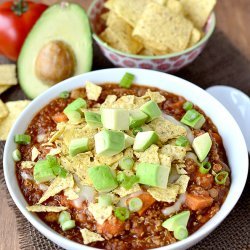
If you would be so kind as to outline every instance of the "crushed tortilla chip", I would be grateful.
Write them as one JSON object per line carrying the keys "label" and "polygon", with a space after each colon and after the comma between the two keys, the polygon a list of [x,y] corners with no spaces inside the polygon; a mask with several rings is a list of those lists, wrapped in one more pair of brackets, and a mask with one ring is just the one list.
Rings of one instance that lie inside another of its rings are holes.
{"label": "crushed tortilla chip", "polygon": [[36,205],[31,205],[33,206],[28,206],[26,207],[28,211],[33,212],[59,212],[67,210],[67,207],[61,206],[52,206]]}
{"label": "crushed tortilla chip", "polygon": [[180,164],[182,163],[178,164],[174,164],[174,165],[176,168],[177,173],[181,175],[183,175],[187,174],[187,171],[185,169],[186,165],[184,164]]}
{"label": "crushed tortilla chip", "polygon": [[120,153],[115,155],[110,157],[111,156],[107,156],[97,155],[94,157],[94,165],[111,165],[117,162],[123,157],[123,153],[122,152]]}
{"label": "crushed tortilla chip", "polygon": [[32,153],[31,158],[31,160],[34,162],[37,158],[40,153],[36,147],[35,146],[32,148],[31,155]]}
{"label": "crushed tortilla chip", "polygon": [[183,14],[183,7],[180,1],[176,0],[168,0],[166,5],[168,9],[169,9],[173,12],[177,14]]}
{"label": "crushed tortilla chip", "polygon": [[16,71],[16,65],[14,64],[4,64],[0,65],[0,85],[15,85],[17,84]]}
{"label": "crushed tortilla chip", "polygon": [[23,110],[23,109],[31,102],[27,100],[24,100],[20,101],[12,101],[5,103],[9,111],[9,115],[3,120],[0,123],[0,140],[6,140],[9,132],[12,126],[20,114]]}
{"label": "crushed tortilla chip", "polygon": [[2,101],[0,98],[0,121],[8,116],[9,112],[8,108],[7,107]]}
{"label": "crushed tortilla chip", "polygon": [[88,207],[88,209],[93,216],[97,222],[98,224],[102,225],[112,214],[113,209],[112,206],[102,206],[98,203],[90,203]]}
{"label": "crushed tortilla chip", "polygon": [[31,161],[22,161],[21,164],[21,169],[30,169],[34,167],[35,166],[35,162]]}
{"label": "crushed tortilla chip", "polygon": [[59,148],[51,148],[50,152],[46,155],[52,155],[53,156],[61,153],[63,151]]}
{"label": "crushed tortilla chip", "polygon": [[158,92],[153,92],[149,89],[148,89],[144,96],[149,96],[151,100],[157,103],[160,103],[166,100],[166,98]]}
{"label": "crushed tortilla chip", "polygon": [[80,188],[76,186],[72,188],[70,188],[70,187],[64,190],[64,194],[67,198],[69,200],[74,200],[79,198],[79,196],[77,192],[81,191],[80,190]]}
{"label": "crushed tortilla chip", "polygon": [[97,101],[99,97],[100,96],[102,91],[102,87],[92,83],[88,81],[86,81],[85,85],[87,97],[90,101],[91,100]]}
{"label": "crushed tortilla chip", "polygon": [[198,43],[202,36],[201,30],[200,32],[197,28],[194,27],[192,31],[191,37],[189,42],[188,47],[190,47]]}
{"label": "crushed tortilla chip", "polygon": [[178,180],[174,183],[180,186],[179,190],[179,194],[182,194],[186,192],[189,180],[190,180],[190,177],[187,175],[182,175],[177,179]]}
{"label": "crushed tortilla chip", "polygon": [[150,129],[154,131],[158,134],[160,141],[164,143],[171,139],[176,138],[177,138],[182,135],[186,135],[187,133],[185,128],[181,126],[177,125],[176,125],[165,119],[161,117],[154,120],[150,123],[148,125],[152,128]]}
{"label": "crushed tortilla chip", "polygon": [[160,162],[158,154],[158,151],[159,147],[157,145],[153,144],[150,147],[143,152],[134,152],[135,156],[137,157],[139,162],[155,164],[159,164]]}
{"label": "crushed tortilla chip", "polygon": [[128,190],[124,188],[121,186],[120,186],[112,191],[114,193],[120,196],[120,197],[124,197],[131,194],[136,192],[141,191],[141,189],[139,185],[140,184],[134,184],[132,188],[128,189]]}
{"label": "crushed tortilla chip", "polygon": [[171,184],[169,184],[166,189],[164,189],[156,187],[151,187],[147,190],[153,197],[154,198],[158,201],[169,202],[167,203],[175,202],[176,199],[179,191],[179,185]]}
{"label": "crushed tortilla chip", "polygon": [[162,155],[165,155],[170,157],[171,159],[171,161],[177,160],[178,161],[183,161],[186,154],[186,151],[184,147],[175,146],[171,145],[164,145],[159,151],[159,156],[161,160]]}
{"label": "crushed tortilla chip", "polygon": [[101,235],[91,231],[85,228],[84,229],[80,229],[80,231],[82,235],[84,244],[88,244],[94,242],[100,241],[104,241],[105,240],[102,236],[101,238]]}
{"label": "crushed tortilla chip", "polygon": [[59,130],[51,134],[51,136],[49,140],[47,141],[50,143],[54,142],[55,141],[61,137],[65,129],[66,125],[64,124],[63,123],[60,127],[60,128],[57,129]]}
{"label": "crushed tortilla chip", "polygon": [[101,105],[101,107],[106,108],[112,108],[112,104],[117,100],[117,96],[115,95],[108,95],[105,100]]}
{"label": "crushed tortilla chip", "polygon": [[48,188],[40,199],[38,203],[39,204],[40,204],[52,196],[56,195],[57,193],[61,192],[61,191],[74,186],[74,180],[72,174],[68,174],[65,178],[59,176],[54,179]]}
{"label": "crushed tortilla chip", "polygon": [[134,155],[133,154],[134,151],[133,150],[130,146],[129,148],[125,149],[124,153],[124,157],[128,157],[133,158]]}
{"label": "crushed tortilla chip", "polygon": [[170,156],[165,154],[159,153],[159,156],[160,162],[162,166],[171,167],[171,162],[172,160]]}

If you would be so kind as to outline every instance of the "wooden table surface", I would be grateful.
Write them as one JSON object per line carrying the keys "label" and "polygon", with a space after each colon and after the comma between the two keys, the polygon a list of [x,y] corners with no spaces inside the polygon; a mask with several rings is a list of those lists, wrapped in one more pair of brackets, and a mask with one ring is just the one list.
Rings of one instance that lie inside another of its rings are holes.
{"label": "wooden table surface", "polygon": [[[250,21],[250,0],[219,0],[216,8],[217,24],[218,28],[224,31],[230,39],[234,45],[238,47],[238,49],[250,59],[250,31],[249,27]],[[6,198],[4,192],[0,190],[1,203],[0,210],[0,250],[5,250],[20,249],[19,246],[18,233],[16,227],[16,221],[15,216],[12,210],[8,207]],[[82,4],[86,9],[92,1],[90,0],[78,0],[73,2],[77,2]],[[57,1],[51,0],[45,0],[41,2],[51,3]],[[4,0],[0,0],[0,3],[4,2]]]}

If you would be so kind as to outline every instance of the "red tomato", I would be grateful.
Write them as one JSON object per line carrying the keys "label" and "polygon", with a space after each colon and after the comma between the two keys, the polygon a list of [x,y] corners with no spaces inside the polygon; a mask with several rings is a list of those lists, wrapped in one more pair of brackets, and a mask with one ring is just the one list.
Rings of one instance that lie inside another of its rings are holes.
{"label": "red tomato", "polygon": [[0,54],[5,56],[12,60],[16,61],[24,41],[27,35],[35,23],[42,13],[47,7],[47,6],[43,4],[20,0],[16,3],[10,2],[6,2],[0,5]]}

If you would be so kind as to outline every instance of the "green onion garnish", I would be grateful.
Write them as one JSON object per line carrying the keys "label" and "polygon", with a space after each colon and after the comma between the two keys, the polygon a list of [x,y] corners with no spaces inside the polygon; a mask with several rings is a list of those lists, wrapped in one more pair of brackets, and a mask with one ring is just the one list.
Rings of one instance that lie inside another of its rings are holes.
{"label": "green onion garnish", "polygon": [[186,118],[184,119],[190,122],[194,121],[200,114],[199,112],[193,109],[189,110],[188,110],[185,115],[184,117]]}
{"label": "green onion garnish", "polygon": [[193,104],[190,102],[188,101],[183,104],[183,109],[187,111],[192,109],[193,108]]}
{"label": "green onion garnish", "polygon": [[182,240],[188,237],[188,231],[186,227],[181,225],[177,227],[174,231],[174,237],[178,240]]}
{"label": "green onion garnish", "polygon": [[124,172],[119,172],[121,173],[118,173],[116,177],[118,182],[121,183],[124,181],[126,176]]}
{"label": "green onion garnish", "polygon": [[189,141],[186,136],[179,136],[176,141],[176,143],[175,141],[176,146],[180,146],[185,147],[189,144]]}
{"label": "green onion garnish", "polygon": [[135,137],[138,132],[142,132],[144,130],[140,127],[136,127],[138,128],[134,128],[132,131],[132,132]]}
{"label": "green onion garnish", "polygon": [[55,156],[47,155],[46,158],[47,161],[49,166],[52,170],[54,174],[54,175],[59,176],[63,178],[65,178],[67,176],[67,172],[66,170],[62,168],[58,162],[57,158]]}
{"label": "green onion garnish", "polygon": [[120,86],[120,87],[124,88],[128,88],[126,89],[130,88],[134,79],[134,75],[130,73],[126,72],[128,73],[125,73],[125,74],[121,80],[119,84]]}
{"label": "green onion garnish", "polygon": [[227,171],[222,171],[220,172],[215,175],[215,182],[220,185],[224,185],[226,182],[227,178],[229,174]]}
{"label": "green onion garnish", "polygon": [[21,160],[21,152],[17,149],[13,151],[12,156],[14,161],[17,162]]}
{"label": "green onion garnish", "polygon": [[128,209],[124,207],[117,207],[114,212],[116,217],[120,220],[123,221],[127,220],[129,218],[130,214]]}
{"label": "green onion garnish", "polygon": [[200,164],[199,171],[201,174],[206,174],[210,171],[211,167],[211,163],[209,162],[203,162]]}
{"label": "green onion garnish", "polygon": [[128,157],[123,157],[119,162],[119,164],[120,168],[124,170],[128,170],[132,169],[132,168],[134,164],[134,160],[132,158]]}
{"label": "green onion garnish", "polygon": [[98,203],[102,206],[108,206],[112,205],[112,199],[111,195],[107,194],[102,194],[104,195],[100,195],[98,198]]}
{"label": "green onion garnish", "polygon": [[122,183],[121,182],[121,186],[125,188],[127,190],[131,189],[132,188],[134,184],[138,183],[139,179],[139,177],[134,175],[130,176],[126,176],[125,174],[125,177]]}
{"label": "green onion garnish", "polygon": [[140,210],[142,208],[143,204],[142,200],[140,198],[136,197],[129,200],[129,210],[132,212],[136,212]]}
{"label": "green onion garnish", "polygon": [[58,221],[59,224],[62,224],[67,221],[71,220],[71,216],[69,212],[65,211],[62,211],[59,216]]}
{"label": "green onion garnish", "polygon": [[79,109],[82,109],[83,107],[83,109],[87,107],[87,104],[85,100],[81,98],[78,98],[69,104],[68,105],[64,110],[63,112],[67,115],[68,112],[71,111],[76,111],[80,112],[81,110]]}
{"label": "green onion garnish", "polygon": [[60,93],[59,97],[65,99],[69,98],[70,94],[68,91],[64,91]]}
{"label": "green onion garnish", "polygon": [[19,144],[28,145],[31,141],[31,136],[26,134],[17,134],[19,135],[15,135],[14,139],[15,143]]}
{"label": "green onion garnish", "polygon": [[76,225],[74,220],[69,220],[65,221],[65,222],[61,224],[61,227],[63,231],[69,230],[75,227]]}

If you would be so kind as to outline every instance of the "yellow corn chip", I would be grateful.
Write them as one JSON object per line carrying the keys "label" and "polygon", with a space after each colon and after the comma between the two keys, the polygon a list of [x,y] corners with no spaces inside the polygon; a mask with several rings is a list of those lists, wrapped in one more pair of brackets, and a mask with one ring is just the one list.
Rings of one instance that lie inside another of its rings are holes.
{"label": "yellow corn chip", "polygon": [[199,42],[202,36],[202,34],[198,29],[194,27],[192,31],[191,37],[189,43],[188,47],[192,47],[194,45]]}
{"label": "yellow corn chip", "polygon": [[128,189],[128,190],[120,186],[112,191],[114,193],[120,196],[120,197],[124,197],[131,194],[136,192],[141,191],[141,189],[139,185],[140,184],[134,184],[132,188]]}
{"label": "yellow corn chip", "polygon": [[7,102],[6,105],[9,111],[9,115],[5,119],[0,122],[0,140],[6,140],[9,132],[12,126],[22,111],[30,102],[31,101],[25,100],[23,101],[15,101]]}
{"label": "yellow corn chip", "polygon": [[80,189],[76,186],[77,187],[69,188],[65,189],[64,191],[64,195],[68,197],[66,198],[69,200],[74,200],[79,198],[79,195],[76,193],[80,191]]}
{"label": "yellow corn chip", "polygon": [[35,146],[32,148],[31,155],[31,160],[34,162],[37,158],[40,153],[36,147]]}
{"label": "yellow corn chip", "polygon": [[84,229],[80,229],[80,231],[82,235],[84,244],[88,244],[94,242],[100,241],[104,241],[105,239],[101,237],[102,236],[85,228]]}
{"label": "yellow corn chip", "polygon": [[182,0],[181,2],[183,6],[184,11],[188,18],[189,18],[192,20],[196,27],[202,29],[206,23],[208,18],[216,4],[216,0]]}
{"label": "yellow corn chip", "polygon": [[187,48],[188,43],[190,39],[191,33],[193,28],[193,24],[182,15],[179,15],[165,7],[151,1],[146,7],[140,18],[137,23],[133,32],[133,36],[134,36],[140,40],[145,42],[153,48],[157,50],[165,51],[169,49],[174,52],[182,51]]}
{"label": "yellow corn chip", "polygon": [[7,107],[2,101],[0,98],[0,121],[8,116],[9,112],[8,108]]}
{"label": "yellow corn chip", "polygon": [[120,153],[110,157],[98,155],[96,155],[94,159],[94,163],[92,164],[97,165],[111,165],[117,162],[123,157],[123,153],[122,152]]}
{"label": "yellow corn chip", "polygon": [[32,206],[28,206],[26,207],[28,211],[33,212],[59,212],[67,210],[67,207],[59,206],[50,206],[38,205],[34,205]]}
{"label": "yellow corn chip", "polygon": [[88,207],[88,209],[93,216],[97,222],[98,224],[102,225],[112,214],[113,209],[112,206],[105,206],[107,207],[102,206],[98,203],[90,203]]}
{"label": "yellow corn chip", "polygon": [[180,186],[179,190],[179,194],[181,194],[185,193],[188,185],[188,183],[190,179],[190,177],[186,175],[181,175],[177,180],[175,183],[175,184]]}
{"label": "yellow corn chip", "polygon": [[21,164],[21,169],[30,169],[34,167],[35,166],[35,162],[31,161],[22,161]]}
{"label": "yellow corn chip", "polygon": [[168,0],[166,5],[168,9],[169,9],[173,12],[178,14],[182,14],[183,16],[183,7],[181,3],[179,2],[181,1],[175,0]]}
{"label": "yellow corn chip", "polygon": [[144,96],[145,98],[145,96],[149,96],[151,100],[157,103],[160,103],[166,100],[166,98],[158,92],[153,92],[149,89],[148,89]]}
{"label": "yellow corn chip", "polygon": [[109,0],[105,2],[104,5],[106,8],[111,9],[113,8],[113,3],[114,5],[115,0]]}
{"label": "yellow corn chip", "polygon": [[110,108],[111,108],[113,103],[117,100],[117,96],[115,95],[108,95],[105,100],[101,105],[101,107]]}
{"label": "yellow corn chip", "polygon": [[147,149],[143,152],[134,152],[134,153],[138,159],[139,162],[146,163],[159,164],[160,162],[158,154],[158,151],[159,147],[157,145],[153,144]]}
{"label": "yellow corn chip", "polygon": [[5,64],[7,65],[2,64],[1,66],[0,64],[0,85],[15,85],[17,84],[16,71],[16,65],[14,64]]}
{"label": "yellow corn chip", "polygon": [[163,147],[159,149],[159,156],[161,160],[162,155],[165,155],[171,158],[171,161],[177,160],[178,161],[183,161],[186,154],[186,151],[184,147],[169,145],[164,145]]}
{"label": "yellow corn chip", "polygon": [[11,87],[10,85],[0,85],[0,94],[1,94]]}
{"label": "yellow corn chip", "polygon": [[174,167],[176,167],[176,170],[178,174],[183,175],[187,174],[187,170],[186,172],[185,167],[186,167],[185,164],[174,164]]}
{"label": "yellow corn chip", "polygon": [[38,203],[39,204],[40,204],[52,196],[56,195],[58,193],[67,188],[73,187],[74,185],[74,180],[72,174],[68,174],[65,178],[59,176],[54,179],[48,188],[40,199]]}
{"label": "yellow corn chip", "polygon": [[94,84],[88,81],[85,84],[86,91],[87,97],[89,100],[93,100],[97,101],[99,97],[100,96],[102,91],[102,87]]}

